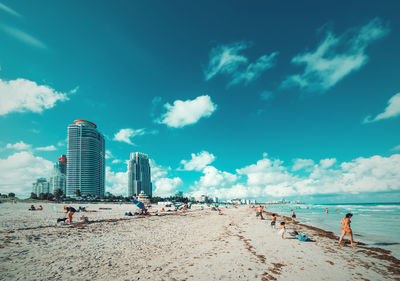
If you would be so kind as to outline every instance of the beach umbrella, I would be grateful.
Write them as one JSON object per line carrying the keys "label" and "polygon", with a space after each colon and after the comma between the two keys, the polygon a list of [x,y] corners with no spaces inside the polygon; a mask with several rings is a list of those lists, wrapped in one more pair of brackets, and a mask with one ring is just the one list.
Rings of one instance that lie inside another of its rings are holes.
{"label": "beach umbrella", "polygon": [[146,209],[143,203],[139,201],[132,199],[130,199],[131,202],[136,205],[136,206],[144,211],[146,211]]}

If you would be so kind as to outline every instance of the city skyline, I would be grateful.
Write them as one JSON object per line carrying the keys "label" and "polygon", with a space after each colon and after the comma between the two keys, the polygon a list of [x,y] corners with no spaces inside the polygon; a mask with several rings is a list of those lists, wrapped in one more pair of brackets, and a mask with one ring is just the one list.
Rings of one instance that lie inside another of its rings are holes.
{"label": "city skyline", "polygon": [[387,202],[400,197],[400,88],[397,81],[400,43],[400,20],[396,13],[400,4],[381,5],[374,3],[337,1],[333,8],[317,1],[279,3],[264,1],[245,3],[227,1],[194,3],[179,1],[173,4],[164,3],[71,1],[64,3],[52,2],[40,7],[29,1],[3,1],[0,10],[0,126],[0,193],[14,192],[19,196],[29,197],[34,180],[49,176],[59,155],[67,153],[66,127],[72,120],[85,119],[100,126],[105,139],[105,192],[127,196],[128,176],[127,163],[130,153],[139,151],[152,156],[150,162],[154,196],[170,196],[179,190],[194,197],[204,195],[221,198],[247,198],[260,200],[297,199],[308,202]]}

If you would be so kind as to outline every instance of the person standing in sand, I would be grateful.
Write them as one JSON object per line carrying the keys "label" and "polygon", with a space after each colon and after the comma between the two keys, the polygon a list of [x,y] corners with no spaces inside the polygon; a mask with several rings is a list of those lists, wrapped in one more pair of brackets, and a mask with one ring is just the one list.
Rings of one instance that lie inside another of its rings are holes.
{"label": "person standing in sand", "polygon": [[271,220],[272,219],[271,223],[271,227],[274,228],[275,228],[276,222],[276,218],[277,220],[276,215],[277,214],[272,214]]}
{"label": "person standing in sand", "polygon": [[294,211],[292,210],[291,209],[292,217],[293,221],[296,217],[296,215]]}
{"label": "person standing in sand", "polygon": [[281,222],[281,228],[279,232],[279,236],[280,235],[282,239],[285,239],[284,236],[286,232],[285,222]]}
{"label": "person standing in sand", "polygon": [[354,246],[358,244],[359,243],[354,242],[353,239],[353,234],[350,226],[351,222],[351,220],[350,220],[353,215],[351,213],[347,213],[345,217],[341,219],[341,236],[340,236],[338,244],[340,245],[345,235],[348,234],[350,238],[351,245]]}
{"label": "person standing in sand", "polygon": [[263,211],[263,207],[260,205],[256,210],[256,218],[259,217],[260,217],[261,220],[263,220],[263,214],[262,216]]}

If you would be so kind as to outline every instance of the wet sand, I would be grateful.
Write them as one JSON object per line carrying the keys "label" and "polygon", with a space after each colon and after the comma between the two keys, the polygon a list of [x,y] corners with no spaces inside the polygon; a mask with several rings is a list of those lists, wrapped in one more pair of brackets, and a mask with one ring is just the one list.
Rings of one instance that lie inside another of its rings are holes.
{"label": "wet sand", "polygon": [[[45,280],[49,279],[62,280],[400,280],[400,261],[390,255],[389,251],[378,248],[372,248],[361,245],[357,247],[338,246],[333,233],[291,221],[291,218],[278,217],[278,223],[285,219],[289,231],[295,230],[310,237],[316,242],[302,242],[295,239],[281,239],[275,230],[271,228],[269,220],[255,220],[255,210],[244,206],[237,208],[223,208],[224,216],[208,209],[202,210],[195,206],[190,211],[176,213],[170,212],[161,216],[141,217],[124,217],[124,211],[136,211],[133,205],[85,205],[89,208],[98,212],[86,213],[92,223],[67,225],[55,224],[55,218],[64,216],[61,205],[45,204],[45,211],[30,212],[21,204],[13,204],[5,203],[0,206],[0,280]],[[98,210],[105,206],[113,210]],[[73,217],[78,220],[80,212]]]}

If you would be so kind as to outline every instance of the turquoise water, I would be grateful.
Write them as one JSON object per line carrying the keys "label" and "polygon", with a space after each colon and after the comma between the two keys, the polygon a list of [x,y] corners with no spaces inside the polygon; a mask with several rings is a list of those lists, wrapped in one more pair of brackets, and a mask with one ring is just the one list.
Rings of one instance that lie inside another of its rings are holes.
{"label": "turquoise water", "polygon": [[[338,237],[340,234],[340,220],[347,213],[353,213],[351,226],[355,236],[354,240],[363,242],[370,246],[374,246],[384,248],[391,250],[394,256],[400,258],[400,203],[380,203],[374,204],[365,203],[361,204],[325,204],[277,205],[267,206],[266,211],[276,212],[282,215],[291,216],[291,208],[295,211],[298,221],[310,225],[334,232]],[[329,212],[327,216],[325,213],[325,208],[328,208]],[[339,209],[339,211],[334,210]]]}

